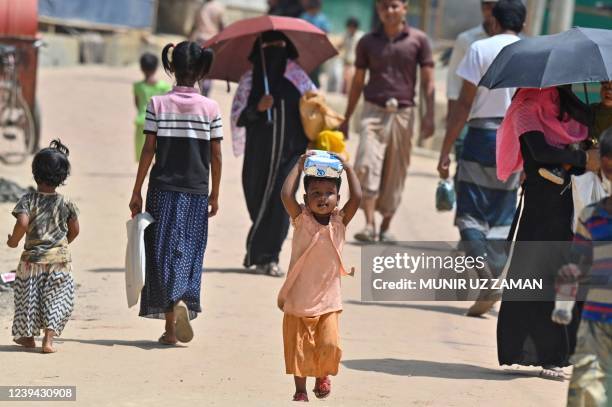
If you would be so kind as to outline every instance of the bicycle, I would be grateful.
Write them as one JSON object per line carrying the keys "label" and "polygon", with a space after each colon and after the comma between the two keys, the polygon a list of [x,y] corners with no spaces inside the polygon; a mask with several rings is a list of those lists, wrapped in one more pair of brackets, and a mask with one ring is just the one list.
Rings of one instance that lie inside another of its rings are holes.
{"label": "bicycle", "polygon": [[17,71],[18,61],[17,47],[13,46],[0,44],[0,161],[6,164],[20,164],[35,150],[37,142],[36,138],[37,134],[36,127],[33,115],[22,93]]}

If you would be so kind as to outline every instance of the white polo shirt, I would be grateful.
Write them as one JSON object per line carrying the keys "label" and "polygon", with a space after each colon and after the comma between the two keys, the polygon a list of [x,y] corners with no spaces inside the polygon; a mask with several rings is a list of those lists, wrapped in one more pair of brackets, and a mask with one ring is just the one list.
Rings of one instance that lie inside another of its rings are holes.
{"label": "white polo shirt", "polygon": [[463,32],[459,34],[455,42],[448,65],[447,84],[446,94],[448,100],[457,100],[461,90],[463,79],[457,75],[456,70],[463,59],[472,43],[488,37],[481,23],[479,25]]}

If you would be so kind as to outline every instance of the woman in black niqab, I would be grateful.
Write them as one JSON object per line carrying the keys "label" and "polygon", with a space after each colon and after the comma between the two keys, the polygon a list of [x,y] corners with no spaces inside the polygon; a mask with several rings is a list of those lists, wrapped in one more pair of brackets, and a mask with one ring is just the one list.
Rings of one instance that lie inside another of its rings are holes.
{"label": "woman in black niqab", "polygon": [[[301,93],[292,82],[285,77],[288,60],[298,58],[297,51],[292,43],[282,32],[269,31],[262,34],[259,40],[255,42],[249,58],[253,65],[252,85],[247,105],[239,116],[238,125],[246,127],[246,141],[242,176],[243,188],[250,217],[253,223],[247,237],[246,247],[247,251],[244,261],[246,267],[256,266],[260,272],[276,276],[284,275],[278,266],[279,254],[289,229],[289,218],[281,202],[280,193],[284,180],[301,155],[305,152],[308,142],[301,123],[299,108]],[[270,95],[266,95],[262,54],[264,59]],[[271,120],[268,120],[267,108],[271,109]]]}

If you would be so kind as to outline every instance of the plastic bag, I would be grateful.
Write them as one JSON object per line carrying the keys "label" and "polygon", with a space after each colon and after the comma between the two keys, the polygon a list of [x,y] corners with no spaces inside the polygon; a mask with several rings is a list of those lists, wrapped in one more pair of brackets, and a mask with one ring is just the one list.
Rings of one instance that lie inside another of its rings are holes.
{"label": "plastic bag", "polygon": [[448,180],[440,180],[440,181],[436,190],[436,209],[439,211],[450,211],[454,209],[456,201],[456,197],[454,187],[452,181]]}
{"label": "plastic bag", "polygon": [[321,132],[325,130],[332,130],[338,128],[344,120],[344,117],[330,108],[322,95],[316,92],[308,91],[301,97],[299,107],[302,125],[309,140],[315,141]]}
{"label": "plastic bag", "polygon": [[599,201],[609,195],[610,191],[607,191],[599,175],[593,172],[589,171],[579,176],[572,175],[571,179],[574,209],[573,230],[575,232],[579,216],[582,211],[586,206]]}
{"label": "plastic bag", "polygon": [[125,263],[126,271],[125,276],[126,288],[126,292],[128,307],[132,307],[138,303],[140,293],[144,285],[145,275],[146,260],[144,238],[144,231],[149,225],[155,221],[149,213],[144,212],[137,215],[126,223],[127,233],[128,238]]}
{"label": "plastic bag", "polygon": [[346,151],[346,146],[343,133],[339,131],[325,130],[320,132],[317,138],[312,145],[312,149],[327,151],[335,153],[341,156],[344,160],[348,160],[348,155]]}

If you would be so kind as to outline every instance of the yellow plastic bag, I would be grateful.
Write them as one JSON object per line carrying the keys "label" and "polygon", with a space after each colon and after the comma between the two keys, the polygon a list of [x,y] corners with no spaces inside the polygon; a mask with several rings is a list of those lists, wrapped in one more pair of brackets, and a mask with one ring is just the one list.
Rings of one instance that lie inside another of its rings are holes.
{"label": "yellow plastic bag", "polygon": [[346,160],[348,160],[348,154],[346,151],[346,146],[343,133],[339,131],[325,130],[320,132],[312,145],[312,148],[315,149],[327,151],[335,153],[342,156]]}

